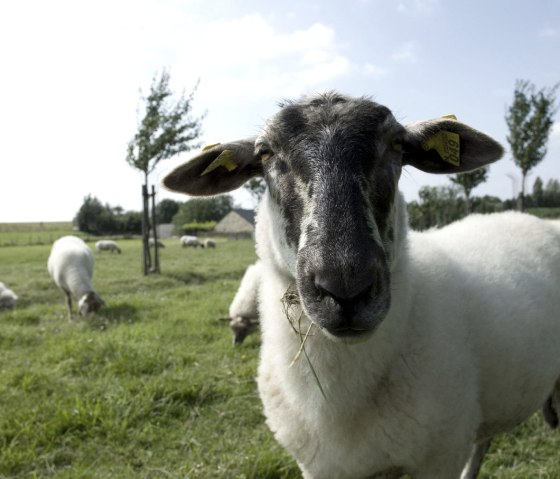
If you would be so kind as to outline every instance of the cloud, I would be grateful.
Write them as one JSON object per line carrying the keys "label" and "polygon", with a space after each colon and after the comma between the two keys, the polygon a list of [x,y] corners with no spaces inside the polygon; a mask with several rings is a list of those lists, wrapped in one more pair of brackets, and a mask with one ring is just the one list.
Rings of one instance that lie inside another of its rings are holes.
{"label": "cloud", "polygon": [[392,54],[391,58],[395,61],[399,63],[416,63],[418,60],[418,47],[417,43],[411,41],[404,44],[396,51]]}
{"label": "cloud", "polygon": [[306,28],[283,32],[277,31],[271,23],[260,14],[251,14],[233,19],[213,21],[199,28],[194,36],[198,39],[195,46],[186,45],[184,53],[174,67],[174,71],[197,72],[202,79],[201,87],[212,86],[213,95],[232,96],[232,91],[238,96],[251,96],[255,97],[272,96],[276,98],[311,89],[321,88],[330,85],[333,79],[349,74],[352,62],[341,53],[334,29],[320,23],[315,23]]}
{"label": "cloud", "polygon": [[538,33],[539,38],[557,38],[560,34],[560,28],[553,28],[547,27],[549,28],[545,28],[541,29]]}
{"label": "cloud", "polygon": [[405,14],[418,14],[429,15],[434,12],[439,5],[439,0],[403,0],[398,3],[397,8],[397,12]]}

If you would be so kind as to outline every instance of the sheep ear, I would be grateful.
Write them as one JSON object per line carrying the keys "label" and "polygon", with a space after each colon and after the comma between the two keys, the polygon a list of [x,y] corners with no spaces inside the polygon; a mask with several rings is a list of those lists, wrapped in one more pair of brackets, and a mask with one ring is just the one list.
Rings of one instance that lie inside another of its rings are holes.
{"label": "sheep ear", "polygon": [[405,126],[406,133],[403,145],[403,165],[411,165],[423,171],[431,173],[452,174],[469,171],[489,164],[499,159],[503,154],[503,149],[500,144],[485,134],[449,117],[444,117],[439,119],[425,121]]}
{"label": "sheep ear", "polygon": [[163,186],[170,190],[196,196],[205,196],[214,195],[234,190],[253,177],[262,175],[262,164],[259,156],[255,154],[254,139],[248,139],[230,143],[211,145],[204,148],[200,154],[175,169],[163,179]]}

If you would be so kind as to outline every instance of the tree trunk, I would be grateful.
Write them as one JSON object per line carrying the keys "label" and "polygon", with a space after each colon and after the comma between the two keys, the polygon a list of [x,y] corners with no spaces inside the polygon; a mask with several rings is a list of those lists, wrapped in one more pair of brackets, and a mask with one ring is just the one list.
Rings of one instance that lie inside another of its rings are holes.
{"label": "tree trunk", "polygon": [[523,171],[522,172],[521,187],[521,191],[519,195],[517,205],[517,209],[522,212],[524,211],[524,207],[525,207],[524,203],[525,191],[525,185],[527,172]]}
{"label": "tree trunk", "polygon": [[149,244],[149,221],[148,208],[149,208],[147,184],[143,184],[142,187],[143,207],[142,222],[142,231],[143,253],[143,271],[144,275],[148,275],[151,269],[152,264],[150,251]]}
{"label": "tree trunk", "polygon": [[155,273],[160,273],[159,257],[158,250],[159,249],[158,242],[156,214],[155,203],[155,188],[152,184],[152,191],[151,195],[152,203],[152,224],[154,243],[154,265],[150,272]]}

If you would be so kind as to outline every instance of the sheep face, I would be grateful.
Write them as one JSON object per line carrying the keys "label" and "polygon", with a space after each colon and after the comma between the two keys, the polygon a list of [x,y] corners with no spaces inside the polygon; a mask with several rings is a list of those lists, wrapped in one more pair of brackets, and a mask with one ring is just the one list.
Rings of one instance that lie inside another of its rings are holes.
{"label": "sheep face", "polygon": [[277,115],[270,120],[257,138],[223,145],[213,145],[192,161],[176,169],[163,182],[168,188],[194,195],[214,194],[234,189],[253,176],[263,176],[269,188],[258,215],[268,215],[268,222],[275,229],[266,241],[272,244],[278,267],[294,278],[303,308],[307,316],[331,336],[338,338],[367,337],[386,316],[391,306],[391,272],[406,230],[401,226],[405,213],[398,194],[398,180],[403,166],[409,164],[425,171],[437,173],[455,173],[473,169],[498,159],[502,153],[500,145],[485,135],[452,119],[432,120],[405,127],[398,123],[388,108],[364,98],[352,99],[333,92],[285,104]]}
{"label": "sheep face", "polygon": [[78,303],[79,314],[82,316],[97,312],[105,303],[101,298],[101,297],[94,292],[90,292],[81,297]]}

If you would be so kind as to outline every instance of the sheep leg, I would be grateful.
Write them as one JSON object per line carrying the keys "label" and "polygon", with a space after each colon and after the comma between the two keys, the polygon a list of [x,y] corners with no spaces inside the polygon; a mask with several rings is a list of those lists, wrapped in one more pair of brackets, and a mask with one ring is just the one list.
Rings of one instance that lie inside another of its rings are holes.
{"label": "sheep leg", "polygon": [[480,470],[483,460],[488,449],[491,443],[491,439],[487,440],[474,445],[469,459],[466,466],[461,475],[461,479],[476,479]]}
{"label": "sheep leg", "polygon": [[71,295],[68,291],[64,291],[65,293],[66,303],[68,311],[68,317],[70,321],[72,318],[72,300]]}

